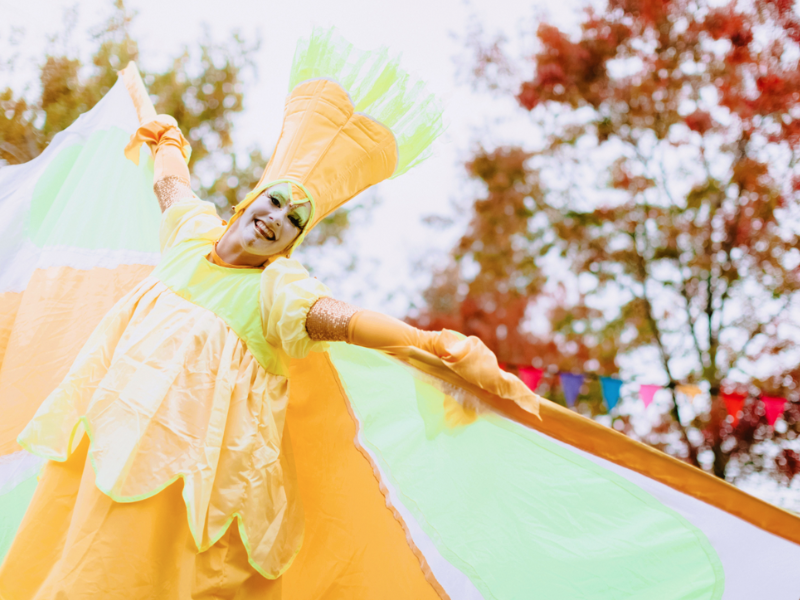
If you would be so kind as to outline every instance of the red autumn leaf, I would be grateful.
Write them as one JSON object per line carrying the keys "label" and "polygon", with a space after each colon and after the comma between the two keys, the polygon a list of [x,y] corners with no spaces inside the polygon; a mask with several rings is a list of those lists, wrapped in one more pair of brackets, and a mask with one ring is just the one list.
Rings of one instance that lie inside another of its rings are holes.
{"label": "red autumn leaf", "polygon": [[708,112],[700,110],[696,110],[685,118],[685,123],[690,129],[699,133],[704,134],[712,128],[714,124],[710,114]]}
{"label": "red autumn leaf", "polygon": [[[800,245],[800,177],[792,160],[800,151],[800,77],[795,56],[800,55],[800,22],[789,0],[722,4],[708,0],[610,0],[606,8],[589,10],[575,35],[543,22],[530,32],[538,48],[533,56],[499,58],[529,74],[511,94],[547,126],[548,139],[533,149],[515,146],[477,151],[466,167],[483,188],[474,199],[469,226],[453,250],[453,263],[434,278],[416,322],[461,327],[483,337],[507,363],[548,369],[537,391],[563,402],[554,371],[615,375],[620,354],[635,361],[645,349],[664,380],[676,377],[672,365],[680,363],[689,383],[706,381],[712,390],[710,408],[687,423],[678,418],[677,404],[642,439],[725,478],[732,461],[749,472],[763,471],[784,482],[788,476],[760,454],[765,444],[776,444],[778,453],[800,433],[800,367],[789,368],[800,344],[786,336],[778,318],[766,321],[765,300],[740,300],[759,297],[778,304],[800,291],[800,271],[793,254]],[[768,379],[750,382],[749,391],[789,398],[779,432],[768,427],[761,401],[745,401],[735,407],[738,421],[733,427],[719,390],[730,373],[743,373],[741,361],[762,359],[775,366]],[[603,409],[599,387],[580,397],[578,405],[595,413]],[[626,298],[609,308],[608,297]],[[701,456],[713,457],[711,464],[701,464]]]}

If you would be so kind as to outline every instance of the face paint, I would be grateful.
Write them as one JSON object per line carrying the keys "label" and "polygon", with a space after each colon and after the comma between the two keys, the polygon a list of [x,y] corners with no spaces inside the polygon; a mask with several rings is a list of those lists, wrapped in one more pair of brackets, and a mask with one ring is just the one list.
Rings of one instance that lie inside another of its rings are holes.
{"label": "face paint", "polygon": [[280,254],[290,247],[308,223],[311,215],[311,205],[308,201],[292,205],[289,184],[281,183],[273,186],[261,193],[244,211],[235,224],[235,240],[246,254],[265,257]]}

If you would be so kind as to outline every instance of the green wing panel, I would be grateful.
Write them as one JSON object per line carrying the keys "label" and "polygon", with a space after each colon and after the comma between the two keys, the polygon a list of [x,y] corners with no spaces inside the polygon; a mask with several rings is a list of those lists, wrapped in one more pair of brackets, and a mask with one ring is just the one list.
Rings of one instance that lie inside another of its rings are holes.
{"label": "green wing panel", "polygon": [[149,160],[141,160],[138,167],[124,157],[123,150],[130,135],[117,127],[93,132],[84,144],[75,144],[62,149],[50,162],[34,187],[26,230],[27,237],[39,247],[56,246],[100,250],[125,250],[145,252],[159,252],[157,237],[161,213],[152,189],[153,173]]}
{"label": "green wing panel", "polygon": [[631,599],[674,598],[705,600],[721,598],[725,583],[721,564],[706,535],[673,510],[631,482],[534,431],[490,412],[468,425],[448,427],[445,413],[454,402],[430,385],[414,378],[409,369],[376,352],[342,344],[332,344],[330,354],[359,422],[362,441],[407,508],[444,557],[466,575],[486,599],[547,598]]}

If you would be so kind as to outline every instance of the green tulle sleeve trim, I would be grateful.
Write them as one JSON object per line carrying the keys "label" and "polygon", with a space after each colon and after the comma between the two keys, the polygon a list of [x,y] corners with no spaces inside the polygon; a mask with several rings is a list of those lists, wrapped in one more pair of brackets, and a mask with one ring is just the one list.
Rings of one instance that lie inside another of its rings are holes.
{"label": "green tulle sleeve trim", "polygon": [[334,28],[327,29],[315,28],[311,36],[298,41],[290,77],[290,91],[304,81],[322,78],[334,80],[347,91],[357,111],[367,115],[391,129],[398,144],[398,163],[392,177],[397,177],[430,156],[430,145],[443,132],[442,105],[436,96],[428,91],[425,83],[413,77],[399,66],[399,58],[390,56],[387,48],[371,51],[364,51],[356,48],[338,34]]}

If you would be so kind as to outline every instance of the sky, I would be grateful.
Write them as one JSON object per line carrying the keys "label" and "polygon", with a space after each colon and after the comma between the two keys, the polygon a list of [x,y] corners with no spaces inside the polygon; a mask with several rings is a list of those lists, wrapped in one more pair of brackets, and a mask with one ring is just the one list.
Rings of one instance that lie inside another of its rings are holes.
{"label": "sky", "polygon": [[[466,177],[463,164],[478,141],[489,146],[505,142],[525,142],[526,135],[535,135],[529,120],[511,99],[499,99],[473,90],[463,65],[469,62],[465,36],[478,23],[489,34],[503,32],[515,39],[519,31],[535,29],[534,16],[546,15],[561,26],[576,22],[584,0],[563,0],[557,4],[536,0],[498,0],[474,2],[459,0],[408,0],[401,2],[354,0],[295,0],[291,2],[232,0],[220,2],[177,0],[153,1],[129,0],[127,6],[138,13],[133,26],[144,68],[161,69],[187,45],[197,44],[206,28],[217,41],[238,30],[246,40],[263,40],[256,58],[257,75],[245,89],[245,110],[235,118],[235,148],[242,151],[256,144],[269,153],[277,138],[295,43],[315,26],[336,26],[340,33],[359,48],[372,49],[385,45],[402,56],[402,65],[425,81],[444,100],[446,131],[434,146],[432,158],[401,177],[376,186],[369,194],[378,201],[367,222],[358,224],[347,243],[359,258],[355,268],[335,282],[325,279],[325,260],[340,261],[348,257],[342,252],[307,257],[312,267],[339,298],[402,317],[429,283],[431,266],[444,263],[448,251],[466,227],[468,208],[478,189]],[[47,37],[63,30],[65,10],[77,5],[78,17],[69,46],[86,59],[93,47],[88,31],[106,20],[112,0],[84,0],[78,3],[61,0],[0,0],[0,50],[7,48],[8,26],[23,27],[25,44],[14,78],[36,75],[35,64],[47,46]],[[441,215],[453,221],[450,227],[425,225],[425,217]]]}

